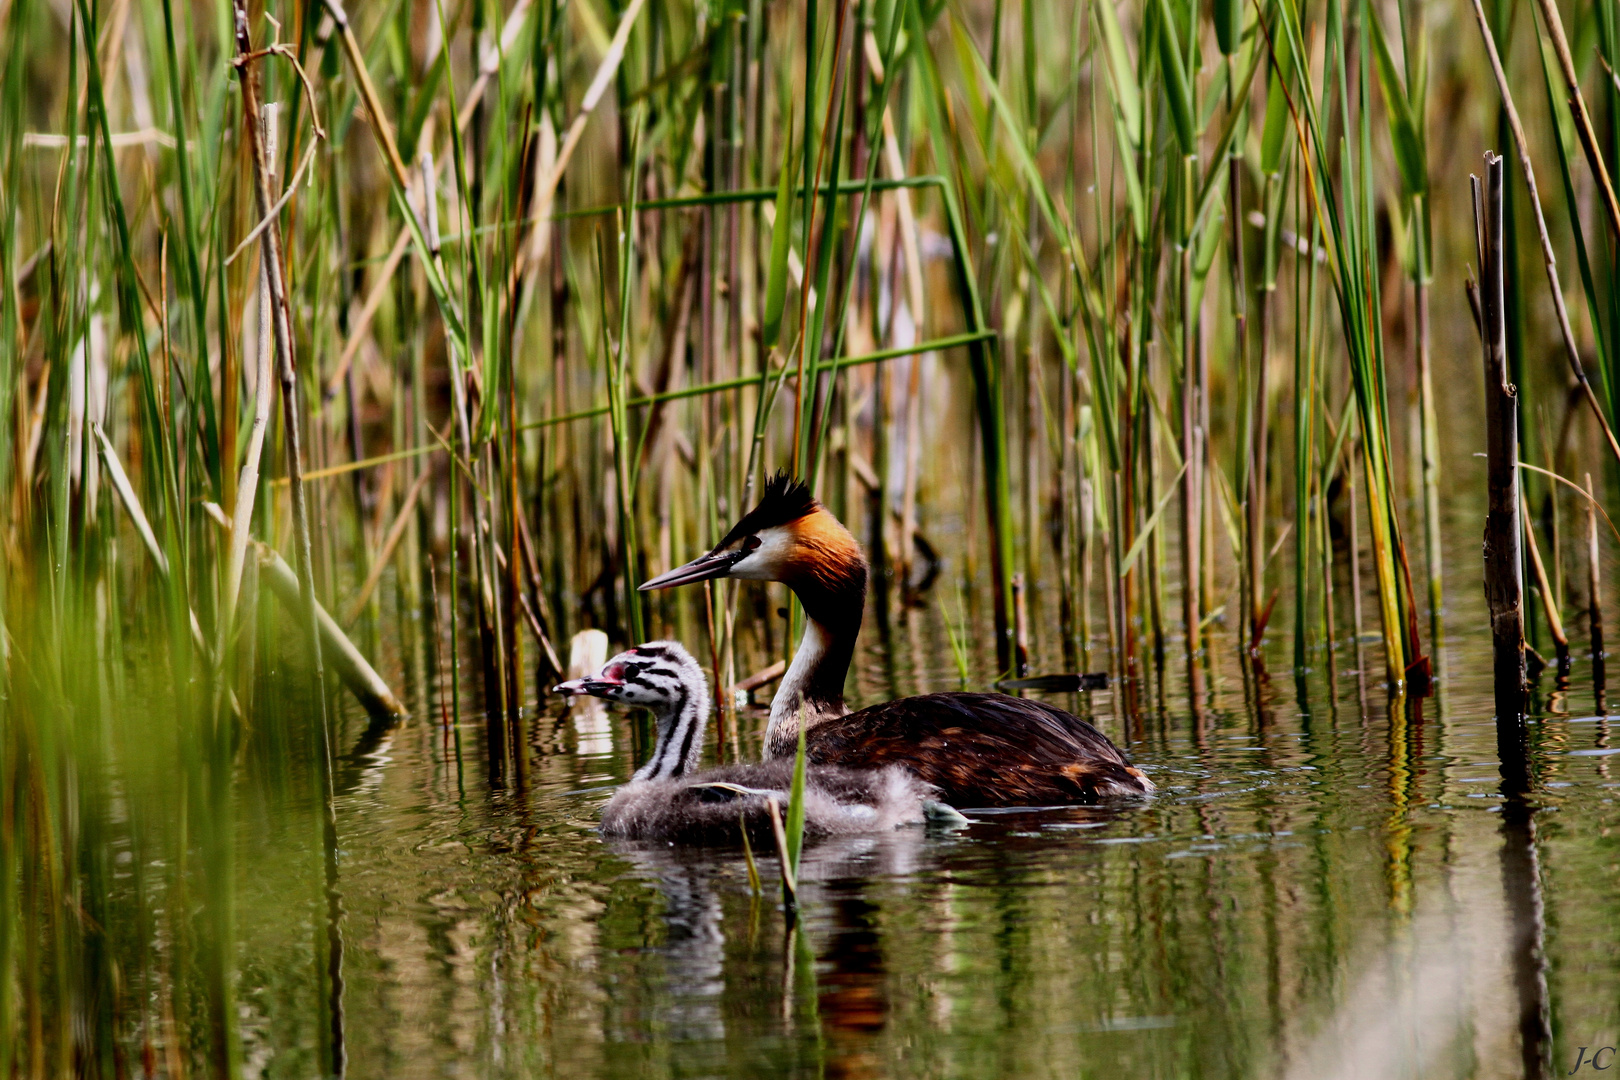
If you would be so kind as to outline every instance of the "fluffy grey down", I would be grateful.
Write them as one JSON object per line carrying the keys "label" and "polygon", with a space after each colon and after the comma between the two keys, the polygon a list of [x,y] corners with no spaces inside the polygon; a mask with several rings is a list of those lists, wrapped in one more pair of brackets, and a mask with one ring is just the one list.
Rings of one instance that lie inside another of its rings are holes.
{"label": "fluffy grey down", "polygon": [[[756,764],[727,766],[676,779],[632,781],[622,786],[602,810],[601,830],[605,837],[701,844],[736,844],[745,826],[752,845],[774,851],[775,841],[767,803],[773,796],[785,816],[792,779],[793,761],[781,760]],[[897,766],[858,770],[832,766],[809,766],[805,791],[805,838],[810,840],[884,830],[923,822],[933,813],[954,816],[951,811],[934,809],[939,790]]]}

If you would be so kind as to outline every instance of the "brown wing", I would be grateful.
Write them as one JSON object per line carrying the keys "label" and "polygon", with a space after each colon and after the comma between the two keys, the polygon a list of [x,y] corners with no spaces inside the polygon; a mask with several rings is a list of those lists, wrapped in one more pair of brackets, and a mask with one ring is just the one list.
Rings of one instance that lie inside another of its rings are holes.
{"label": "brown wing", "polygon": [[806,733],[807,755],[812,762],[860,767],[900,764],[941,789],[944,800],[957,807],[1088,803],[1109,795],[1152,791],[1153,786],[1102,733],[1084,720],[1042,702],[1000,694],[941,693],[894,700],[816,725]]}

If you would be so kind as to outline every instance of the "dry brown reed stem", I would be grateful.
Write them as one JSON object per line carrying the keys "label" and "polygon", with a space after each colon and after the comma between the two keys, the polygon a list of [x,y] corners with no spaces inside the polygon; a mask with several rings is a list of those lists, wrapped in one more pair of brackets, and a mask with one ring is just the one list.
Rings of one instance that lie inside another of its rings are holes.
{"label": "dry brown reed stem", "polygon": [[[520,560],[521,539],[519,529],[523,514],[520,486],[521,463],[519,454],[517,413],[516,364],[512,358],[511,323],[508,319],[506,379],[507,455],[504,463],[508,486],[506,511],[512,557],[508,560],[506,624],[507,639],[508,721],[512,728],[519,783],[526,786],[528,774],[528,755],[523,749],[526,745],[521,707],[523,696],[523,650],[517,609],[521,606],[533,626],[538,641],[544,638],[523,593]],[[510,304],[515,302],[515,289],[508,299]]]}
{"label": "dry brown reed stem", "polygon": [[1482,34],[1530,196],[1555,312],[1569,364],[1617,462],[1620,462],[1620,445],[1586,376],[1565,305],[1553,250],[1536,184],[1527,141],[1488,21],[1479,0],[1471,0],[1477,23]]}
{"label": "dry brown reed stem", "polygon": [[[243,573],[250,527],[259,481],[259,465],[271,408],[271,361],[273,316],[266,271],[261,268],[258,291],[258,340],[257,344],[254,413],[246,451],[239,476],[233,509],[219,624],[219,659],[226,657],[223,646],[233,628],[235,610]],[[275,105],[267,102],[262,109],[267,161],[274,163],[276,143]]]}
{"label": "dry brown reed stem", "polygon": [[[1258,655],[1262,630],[1261,609],[1264,602],[1264,554],[1267,426],[1268,290],[1262,290],[1259,299],[1259,320],[1258,363],[1253,365],[1253,381],[1247,389],[1250,402],[1246,438],[1248,459],[1245,464],[1245,566],[1247,606],[1243,621],[1247,626],[1247,651],[1251,657]],[[1248,343],[1247,281],[1243,240],[1242,183],[1243,161],[1240,153],[1228,152],[1228,192],[1231,238],[1229,243],[1232,279],[1232,300],[1237,370],[1249,376],[1251,367]],[[1235,108],[1228,83],[1226,109]]]}
{"label": "dry brown reed stem", "polygon": [[790,907],[796,903],[797,895],[797,885],[793,863],[789,851],[786,834],[778,801],[774,796],[766,800],[778,854],[784,901]]}
{"label": "dry brown reed stem", "polygon": [[[306,149],[304,156],[282,194],[269,213],[259,221],[224,260],[224,265],[229,265],[248,250],[294,196],[305,175],[314,162],[315,155],[324,133],[317,132],[317,136]],[[274,151],[275,138],[267,137],[267,143],[271,148],[269,156],[273,164],[276,155]],[[265,108],[274,108],[274,103],[266,103]]]}
{"label": "dry brown reed stem", "polygon": [[1556,656],[1561,667],[1568,664],[1569,656],[1569,645],[1557,601],[1557,597],[1550,583],[1540,551],[1527,501],[1521,486],[1520,495],[1520,514],[1524,532],[1524,536],[1548,625],[1549,631],[1554,641]]}
{"label": "dry brown reed stem", "polygon": [[[324,682],[313,575],[313,559],[308,514],[302,477],[301,446],[294,351],[289,304],[283,274],[282,248],[279,224],[273,219],[261,238],[261,272],[268,288],[281,386],[286,455],[300,584],[303,595],[303,613],[319,712],[325,716]],[[253,163],[255,197],[261,217],[270,217],[275,202],[270,188],[272,171],[259,121],[257,84],[247,58],[252,52],[244,0],[235,0],[235,25],[238,75],[243,94],[243,129]]]}
{"label": "dry brown reed stem", "polygon": [[324,0],[325,5],[338,26],[344,49],[355,71],[361,97],[368,114],[371,128],[401,189],[406,191],[409,187],[407,170],[400,155],[391,126],[385,116],[379,96],[370,77],[363,53],[354,35],[347,15],[339,0]]}
{"label": "dry brown reed stem", "polygon": [[168,302],[168,237],[166,231],[160,239],[160,264],[159,315],[161,330],[162,381],[164,397],[164,417],[173,417],[171,393],[172,350],[169,331],[170,325]]}
{"label": "dry brown reed stem", "polygon": [[1492,630],[1494,683],[1499,727],[1520,720],[1526,676],[1524,632],[1519,478],[1516,460],[1518,442],[1516,389],[1510,383],[1506,348],[1504,230],[1503,206],[1505,179],[1502,157],[1487,153],[1485,182],[1472,177],[1478,251],[1481,265],[1480,296],[1486,413],[1488,502],[1484,536],[1485,590]]}
{"label": "dry brown reed stem", "polygon": [[1345,480],[1346,504],[1349,509],[1349,538],[1350,584],[1352,607],[1352,620],[1358,669],[1363,667],[1360,658],[1365,630],[1362,603],[1363,591],[1361,582],[1358,503],[1356,497],[1354,446],[1349,444],[1342,467]]}
{"label": "dry brown reed stem", "polygon": [[[920,455],[921,355],[916,355],[910,360],[906,405],[906,436],[899,535],[897,545],[897,569],[902,583],[909,580],[916,525],[917,484]],[[893,191],[904,260],[908,303],[912,320],[914,338],[920,340],[924,335],[923,315],[926,295],[921,258],[918,228],[908,189],[898,188]],[[905,179],[906,171],[890,107],[886,103],[882,119],[884,163],[894,181]],[[875,82],[881,86],[885,72],[875,35],[869,30],[864,38],[866,59]]]}
{"label": "dry brown reed stem", "polygon": [[324,389],[323,397],[330,402],[343,386],[354,357],[365,340],[372,320],[391,290],[395,274],[409,246],[410,230],[404,226],[400,231],[357,315],[352,324],[352,328],[338,362]]}
{"label": "dry brown reed stem", "polygon": [[[552,672],[560,675],[564,670],[546,626],[550,620],[545,610],[546,600],[539,565],[535,554],[533,541],[526,516],[521,513],[515,513],[521,547],[521,555],[530,586],[533,591],[539,611],[531,614],[539,643]],[[528,602],[526,594],[522,600],[527,611]]]}
{"label": "dry brown reed stem", "polygon": [[537,233],[532,244],[536,261],[545,254],[548,231],[546,226],[557,187],[581,139],[590,116],[613,82],[623,58],[630,34],[645,0],[632,0],[623,15],[606,52],[557,151],[555,162],[543,178],[534,203],[536,210],[534,227]]}
{"label": "dry brown reed stem", "polygon": [[457,118],[458,129],[465,130],[491,82],[500,71],[501,62],[518,40],[533,0],[517,0],[503,23],[497,51],[485,56],[479,67],[479,74],[462,99]]}
{"label": "dry brown reed stem", "polygon": [[1179,257],[1179,276],[1182,366],[1181,451],[1184,463],[1180,485],[1182,580],[1182,609],[1186,647],[1188,698],[1193,708],[1197,710],[1202,699],[1202,675],[1198,660],[1201,623],[1201,600],[1204,509],[1202,503],[1205,482],[1201,448],[1199,356],[1192,325],[1192,244],[1183,242]]}
{"label": "dry brown reed stem", "polygon": [[1023,573],[1015,573],[1012,579],[1014,626],[1014,671],[1017,677],[1022,678],[1028,674],[1029,642],[1027,608]]}
{"label": "dry brown reed stem", "polygon": [[781,658],[766,667],[726,687],[725,695],[734,700],[737,694],[749,694],[781,678],[787,667],[787,662]]}
{"label": "dry brown reed stem", "polygon": [[1252,405],[1248,468],[1249,484],[1245,497],[1247,530],[1250,537],[1247,544],[1247,572],[1249,584],[1249,652],[1258,656],[1265,625],[1264,611],[1267,601],[1265,594],[1267,482],[1269,427],[1268,411],[1269,297],[1263,293],[1259,300],[1258,330],[1256,347],[1259,355],[1254,366],[1255,381],[1250,390]]}
{"label": "dry brown reed stem", "polygon": [[1620,203],[1617,199],[1579,83],[1579,77],[1575,68],[1558,9],[1554,0],[1536,0],[1549,33],[1568,94],[1568,104],[1588,162],[1598,180],[1603,203],[1612,230],[1620,238]]}

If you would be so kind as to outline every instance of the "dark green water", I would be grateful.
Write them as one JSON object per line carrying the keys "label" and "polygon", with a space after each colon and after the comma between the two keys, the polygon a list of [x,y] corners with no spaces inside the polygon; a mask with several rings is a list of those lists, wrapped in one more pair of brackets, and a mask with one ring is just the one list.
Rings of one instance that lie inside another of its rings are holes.
{"label": "dark green water", "polygon": [[[328,931],[308,791],[285,777],[247,783],[241,814],[241,1013],[250,1075],[311,1075],[324,1041],[339,1031],[350,1076],[1347,1076],[1513,1076],[1569,1072],[1579,1051],[1620,1041],[1620,761],[1610,722],[1596,715],[1589,663],[1577,660],[1567,694],[1544,675],[1531,736],[1540,791],[1527,814],[1503,806],[1483,641],[1452,645],[1443,697],[1391,713],[1374,675],[1382,661],[1370,647],[1364,698],[1351,646],[1338,654],[1336,687],[1318,670],[1302,700],[1291,677],[1278,675],[1247,696],[1236,663],[1221,661],[1215,704],[1199,722],[1182,707],[1123,721],[1109,692],[1055,701],[1090,711],[1161,787],[1152,801],[1101,809],[973,813],[971,826],[946,833],[913,829],[810,849],[800,923],[791,934],[775,888],[751,897],[741,854],[605,843],[593,829],[598,808],[631,770],[641,722],[625,713],[545,715],[532,722],[532,770],[526,791],[489,783],[478,725],[463,725],[461,763],[433,708],[374,743],[351,718],[339,772],[341,1010],[323,1007],[311,944]],[[914,614],[883,648],[870,630],[854,684],[862,700],[957,685],[937,606]],[[746,718],[741,747],[755,746],[763,715]]]}

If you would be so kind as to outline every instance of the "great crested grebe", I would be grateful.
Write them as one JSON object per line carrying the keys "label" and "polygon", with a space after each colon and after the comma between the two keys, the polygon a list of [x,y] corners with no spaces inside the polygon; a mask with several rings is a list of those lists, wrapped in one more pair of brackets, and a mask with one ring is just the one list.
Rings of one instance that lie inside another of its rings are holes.
{"label": "great crested grebe", "polygon": [[[601,828],[604,835],[622,839],[714,843],[737,843],[743,826],[756,843],[773,844],[768,802],[774,798],[785,815],[792,783],[793,756],[750,765],[732,765],[697,773],[711,702],[702,668],[678,642],[658,641],[639,645],[610,659],[597,673],[556,685],[556,693],[593,696],[649,708],[657,720],[657,739],[651,758],[615,794],[602,811]],[[933,820],[963,821],[960,814],[939,802],[938,789],[897,765],[865,769],[818,765],[806,768],[805,837],[810,839],[877,831]]]}
{"label": "great crested grebe", "polygon": [[944,801],[958,807],[1089,803],[1106,796],[1144,794],[1155,787],[1104,734],[1080,718],[1042,702],[995,693],[936,693],[894,700],[851,713],[844,703],[843,688],[863,616],[868,568],[860,547],[845,527],[816,500],[805,485],[780,472],[767,483],[761,500],[709,553],[639,586],[646,591],[723,577],[784,582],[798,596],[807,618],[805,631],[772,704],[766,742],[767,760],[794,755],[801,718],[806,727],[807,759],[814,763],[868,768],[899,764],[940,789]]}

